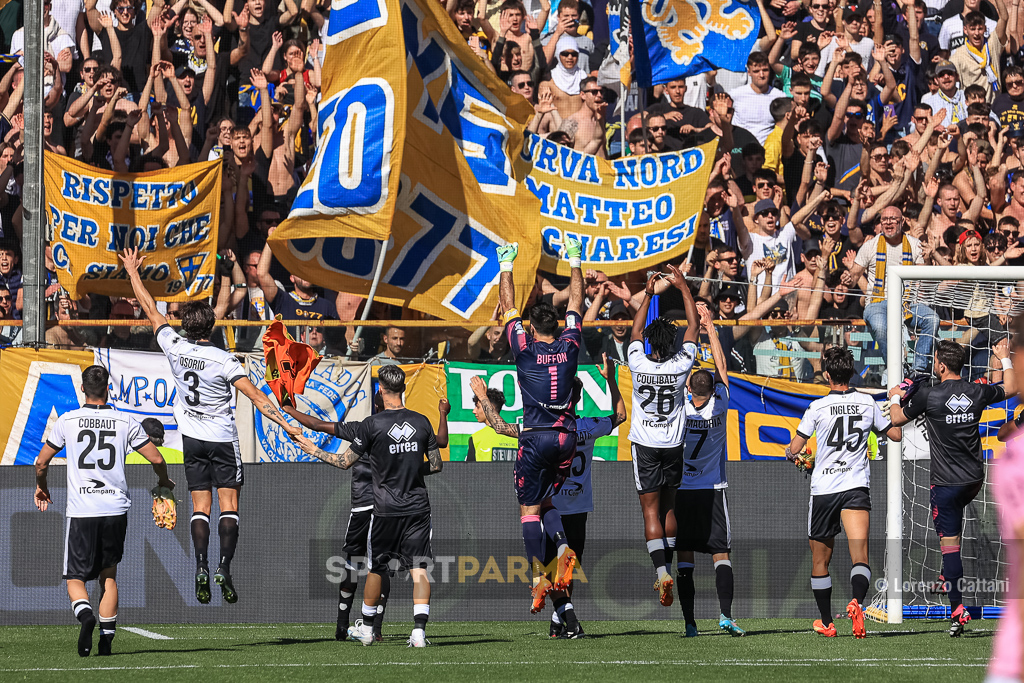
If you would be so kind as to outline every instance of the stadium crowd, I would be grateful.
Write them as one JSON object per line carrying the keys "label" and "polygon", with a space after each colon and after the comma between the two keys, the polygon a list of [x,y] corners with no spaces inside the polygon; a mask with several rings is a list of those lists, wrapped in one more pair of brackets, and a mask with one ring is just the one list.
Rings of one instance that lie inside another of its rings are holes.
{"label": "stadium crowd", "polygon": [[[537,110],[529,129],[569,147],[606,157],[680,150],[719,138],[719,150],[696,243],[683,265],[693,291],[722,320],[780,321],[758,326],[723,326],[720,335],[733,371],[821,382],[815,357],[827,343],[861,348],[860,369],[867,382],[880,377],[885,351],[885,267],[902,264],[1024,265],[1024,67],[1024,11],[1020,0],[860,0],[758,0],[763,29],[743,73],[719,70],[645,90],[621,84],[631,56],[627,30],[608,22],[624,3],[538,0],[447,0],[449,17],[479,57]],[[45,143],[48,150],[116,171],[142,171],[219,158],[225,163],[215,311],[223,319],[309,319],[298,335],[321,351],[388,362],[423,357],[446,340],[450,359],[509,361],[508,343],[498,328],[367,328],[351,346],[355,329],[316,325],[316,320],[357,320],[366,302],[356,295],[323,291],[277,263],[265,241],[285,215],[314,154],[328,0],[154,0],[45,0]],[[19,319],[22,307],[20,258],[23,137],[22,2],[13,0],[0,11],[0,47],[6,55],[0,90],[0,319]],[[955,321],[972,351],[972,375],[998,379],[1001,371],[990,349],[1004,338],[1008,314],[1019,298],[1013,287],[997,291],[975,289],[960,297],[922,297],[906,308],[907,330],[917,338],[915,369],[924,370],[943,321]],[[585,319],[631,320],[643,293],[644,272],[613,277],[587,270]],[[75,301],[60,287],[47,253],[49,318],[136,319],[142,314],[137,301],[90,295]],[[64,347],[156,348],[146,327],[51,327],[46,341]],[[607,355],[623,362],[629,327],[587,328],[585,361]],[[532,298],[565,307],[568,279],[540,272]],[[665,278],[659,313],[681,318],[681,297]],[[420,314],[375,302],[370,319],[416,319]],[[258,348],[262,327],[239,328],[234,340],[237,349]],[[0,325],[0,343],[19,344],[20,327]],[[790,324],[815,320],[866,320],[867,326]]]}

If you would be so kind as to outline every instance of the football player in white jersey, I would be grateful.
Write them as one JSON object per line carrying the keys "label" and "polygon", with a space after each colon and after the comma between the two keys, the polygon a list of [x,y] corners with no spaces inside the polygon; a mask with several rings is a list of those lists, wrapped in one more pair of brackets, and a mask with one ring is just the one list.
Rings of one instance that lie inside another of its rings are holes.
{"label": "football player in white jersey", "polygon": [[[673,581],[669,570],[676,538],[676,522],[673,509],[683,470],[685,417],[685,384],[696,357],[699,322],[695,303],[682,273],[670,264],[671,282],[682,292],[687,321],[682,348],[675,350],[677,326],[668,319],[659,317],[644,328],[656,280],[664,276],[659,273],[653,274],[646,284],[644,297],[634,320],[627,356],[633,384],[630,439],[636,486],[643,514],[648,551],[657,572],[655,587],[662,605],[669,606],[673,603]],[[651,345],[651,356],[645,354],[644,341]]]}
{"label": "football player in white jersey", "polygon": [[[614,363],[605,355],[601,373],[607,380],[614,413],[599,417],[576,417],[576,451],[569,475],[552,499],[562,518],[567,541],[577,554],[577,558],[581,563],[586,543],[586,527],[588,514],[594,510],[591,474],[594,446],[597,439],[608,435],[626,419],[625,405],[617,386]],[[484,415],[487,422],[498,434],[518,438],[520,425],[507,423],[487,399],[488,387],[480,377],[472,377],[470,386],[479,400],[478,405],[485,406]],[[555,595],[549,637],[583,637],[582,626],[573,634],[567,634],[562,618],[566,610],[574,610],[571,600],[574,582],[570,581],[564,596]],[[548,541],[545,559],[549,564],[558,557],[555,543]],[[582,393],[582,382],[575,378],[572,404],[578,404]]]}
{"label": "football player in white jersey", "polygon": [[853,597],[847,606],[855,638],[865,638],[863,606],[871,577],[868,550],[869,514],[870,508],[868,444],[870,431],[886,435],[890,440],[899,441],[902,435],[900,427],[892,427],[872,398],[848,387],[854,372],[854,359],[849,349],[832,346],[822,353],[822,374],[829,384],[830,393],[812,402],[803,416],[786,454],[791,461],[799,458],[812,435],[817,436],[817,452],[813,463],[808,518],[808,534],[812,557],[811,586],[821,617],[812,624],[814,631],[826,637],[836,637],[837,633],[832,615],[831,602],[832,583],[828,570],[837,534],[845,530],[853,565],[850,576]]}
{"label": "football player in white jersey", "polygon": [[685,637],[693,637],[698,634],[694,609],[694,552],[710,554],[714,563],[720,610],[719,627],[734,636],[744,636],[745,632],[733,620],[731,610],[734,591],[734,576],[730,558],[731,546],[731,530],[726,496],[727,420],[730,399],[726,357],[708,308],[698,305],[702,331],[708,336],[716,373],[701,368],[690,375],[688,385],[692,396],[685,406],[686,424],[685,455],[682,481],[676,494],[675,515],[680,522],[676,544],[678,555],[677,588],[685,621]]}
{"label": "football player in white jersey", "polygon": [[245,395],[262,414],[277,424],[299,445],[313,446],[301,433],[302,427],[287,422],[268,396],[255,387],[236,358],[229,353],[213,346],[209,341],[216,319],[212,306],[202,301],[187,302],[180,309],[184,339],[172,329],[143,283],[140,268],[145,258],[137,249],[126,249],[121,258],[137,299],[154,328],[158,342],[168,360],[176,387],[177,397],[173,406],[175,419],[182,435],[185,471],[193,508],[190,528],[197,562],[195,582],[196,598],[203,604],[209,603],[211,597],[208,552],[213,489],[217,489],[220,514],[218,528],[220,543],[220,562],[212,579],[221,587],[224,600],[231,604],[239,600],[230,573],[230,564],[235,552],[239,530],[238,503],[243,474],[233,407],[233,388]]}
{"label": "football player in white jersey", "polygon": [[65,413],[57,418],[35,462],[37,487],[34,498],[38,510],[45,511],[52,502],[47,483],[48,466],[54,456],[64,449],[67,463],[67,483],[66,532],[63,576],[75,616],[81,624],[78,645],[78,654],[83,657],[91,653],[97,619],[89,599],[86,582],[98,579],[100,591],[98,615],[100,629],[99,656],[110,655],[118,608],[117,567],[123,555],[128,513],[131,503],[124,468],[126,455],[137,450],[152,465],[158,477],[158,486],[173,489],[163,457],[134,417],[107,404],[109,374],[103,366],[93,365],[82,371],[83,407]]}

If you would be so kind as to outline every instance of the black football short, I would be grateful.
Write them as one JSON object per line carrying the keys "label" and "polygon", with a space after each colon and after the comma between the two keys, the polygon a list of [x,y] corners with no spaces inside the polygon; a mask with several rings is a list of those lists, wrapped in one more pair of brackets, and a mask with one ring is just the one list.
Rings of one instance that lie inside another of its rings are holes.
{"label": "black football short", "polygon": [[[586,544],[586,528],[588,512],[560,515],[568,546],[576,553],[577,561],[581,563]],[[550,562],[557,556],[557,547],[550,537],[545,536],[546,540],[545,561]]]}
{"label": "black football short", "polygon": [[683,467],[684,448],[682,444],[670,447],[652,447],[639,444],[632,444],[632,455],[636,487],[639,494],[643,494],[657,491],[663,488],[677,489],[681,483]]}
{"label": "black football short", "polygon": [[675,505],[675,516],[677,524],[676,551],[690,551],[710,554],[727,553],[731,552],[731,529],[728,511],[726,493],[724,489],[681,489],[677,491]]}
{"label": "black football short", "polygon": [[68,518],[66,535],[63,578],[89,581],[98,578],[103,569],[114,567],[122,560],[127,526],[128,514],[112,516],[80,518]]}
{"label": "black football short", "polygon": [[964,510],[975,498],[983,486],[983,481],[975,484],[949,486],[943,485],[931,485],[930,490],[930,502],[934,528],[939,537],[954,537],[962,535]]}
{"label": "black football short", "polygon": [[812,495],[809,502],[808,523],[808,537],[812,540],[824,541],[832,539],[840,534],[842,530],[841,515],[842,510],[871,510],[870,491],[866,486],[828,494]]}
{"label": "black football short", "polygon": [[208,442],[183,435],[183,462],[189,491],[236,487],[243,486],[243,472],[241,455],[237,441],[229,442]]}
{"label": "black football short", "polygon": [[351,510],[347,527],[344,547],[342,551],[347,561],[367,557],[367,540],[372,514],[372,505],[369,509]]}
{"label": "black football short", "polygon": [[378,573],[408,570],[414,568],[430,568],[433,564],[431,541],[432,530],[430,513],[428,511],[405,516],[383,517],[374,515],[371,521],[367,538],[367,554],[371,559],[371,571]]}

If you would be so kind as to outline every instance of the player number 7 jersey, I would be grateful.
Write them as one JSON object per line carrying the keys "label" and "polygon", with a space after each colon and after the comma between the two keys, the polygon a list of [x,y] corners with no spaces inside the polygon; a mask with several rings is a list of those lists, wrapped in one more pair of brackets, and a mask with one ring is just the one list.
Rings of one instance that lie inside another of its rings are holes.
{"label": "player number 7 jersey", "polygon": [[845,491],[856,488],[869,487],[870,473],[867,454],[870,431],[884,433],[890,426],[883,416],[878,406],[870,396],[849,389],[845,392],[833,392],[812,402],[803,416],[797,429],[797,434],[806,439],[816,434],[817,448],[811,480],[811,496]]}

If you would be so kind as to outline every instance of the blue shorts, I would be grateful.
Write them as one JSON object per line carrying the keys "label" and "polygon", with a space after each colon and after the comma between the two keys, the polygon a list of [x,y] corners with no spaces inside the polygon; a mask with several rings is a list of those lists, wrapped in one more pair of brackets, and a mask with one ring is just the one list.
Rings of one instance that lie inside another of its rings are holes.
{"label": "blue shorts", "polygon": [[930,489],[930,498],[931,512],[936,533],[940,538],[960,536],[962,532],[964,508],[973,501],[983,486],[983,481],[975,484],[950,486],[940,485],[932,485]]}
{"label": "blue shorts", "polygon": [[556,494],[570,473],[571,465],[576,449],[576,435],[572,432],[553,430],[530,430],[520,433],[518,454],[514,467],[514,479],[517,498],[520,505],[538,505],[544,500]]}

